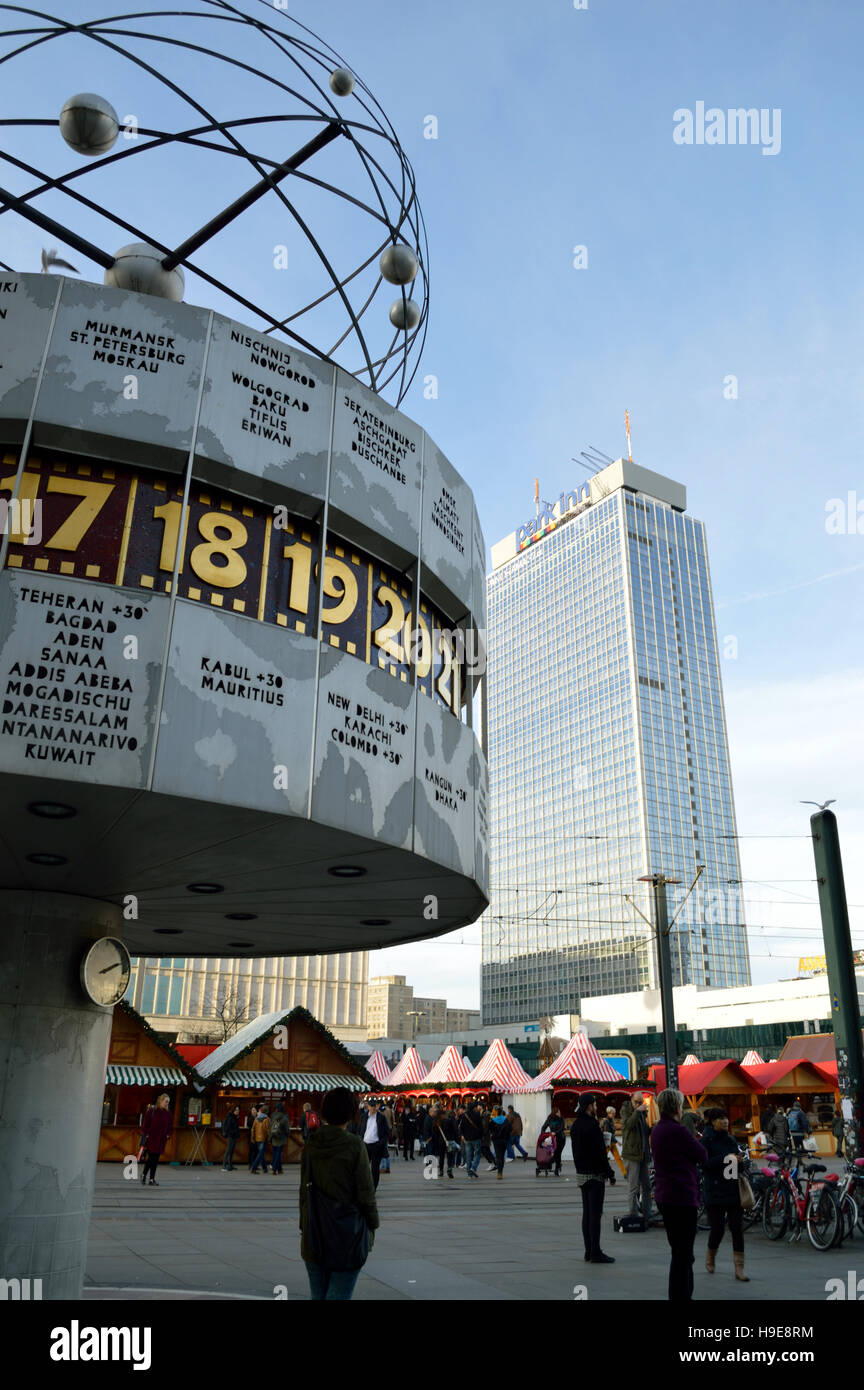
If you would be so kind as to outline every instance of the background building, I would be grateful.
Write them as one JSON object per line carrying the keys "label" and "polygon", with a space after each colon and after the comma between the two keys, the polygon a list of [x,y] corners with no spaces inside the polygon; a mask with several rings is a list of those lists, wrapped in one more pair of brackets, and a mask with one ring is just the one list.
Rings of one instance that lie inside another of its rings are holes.
{"label": "background building", "polygon": [[636,882],[643,874],[661,871],[684,882],[669,892],[670,917],[701,864],[703,880],[676,922],[671,938],[675,984],[747,985],[750,977],[743,909],[735,887],[741,878],[704,524],[687,515],[684,486],[620,459],[550,506],[492,549],[493,572],[489,579],[489,751],[491,768],[492,874],[490,908],[483,921],[482,1006],[484,1024],[579,1011],[582,996],[655,988],[655,953],[651,932],[625,900],[627,892],[652,917],[649,887]]}
{"label": "background building", "polygon": [[370,1038],[407,1039],[428,1034],[438,1034],[448,1030],[470,1027],[481,1019],[479,1011],[449,1009],[445,999],[414,996],[413,987],[407,984],[405,976],[375,976],[369,981],[366,1036]]}
{"label": "background building", "polygon": [[176,1033],[176,1041],[220,1041],[260,1014],[302,1006],[343,1042],[364,1040],[366,1032],[368,953],[360,951],[334,955],[238,959],[230,958],[143,958],[135,961],[127,999],[159,1033]]}

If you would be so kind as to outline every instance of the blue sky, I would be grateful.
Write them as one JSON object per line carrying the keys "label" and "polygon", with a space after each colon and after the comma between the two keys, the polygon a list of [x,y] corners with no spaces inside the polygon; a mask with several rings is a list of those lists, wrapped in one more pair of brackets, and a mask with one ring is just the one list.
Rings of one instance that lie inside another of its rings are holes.
{"label": "blue sky", "polygon": [[[625,448],[623,410],[630,411],[634,460],[687,484],[689,511],[706,521],[719,635],[737,638],[737,656],[722,663],[744,873],[750,882],[754,979],[794,975],[797,956],[820,949],[805,798],[837,797],[850,902],[864,903],[861,720],[864,692],[861,623],[864,535],[827,533],[826,506],[833,498],[864,500],[861,454],[862,347],[860,67],[864,14],[851,2],[684,6],[640,0],[588,0],[587,11],[561,0],[421,4],[290,0],[289,12],[335,47],[380,100],[415,168],[430,244],[431,318],[422,370],[402,408],[430,432],[475,490],[488,543],[512,531],[531,511],[535,475],[550,498],[587,476],[570,458],[591,443],[615,457]],[[38,88],[25,67],[3,80],[0,114],[51,114],[73,90],[101,90],[123,113],[148,99],[112,62],[70,69],[47,54]],[[465,930],[460,951],[435,943],[380,953],[373,969],[407,974],[420,994],[443,994],[462,1007],[478,1001],[479,925]],[[673,112],[704,106],[780,109],[781,143],[773,157],[756,146],[675,144]],[[188,231],[211,214],[206,185],[186,208],[179,165],[166,180],[155,226]],[[0,259],[35,270],[42,238],[0,220]],[[284,235],[265,221],[241,271],[250,283],[269,284],[269,246]],[[96,4],[67,0],[63,15],[93,17]],[[243,89],[210,95],[232,108],[247,99]],[[423,399],[423,374],[438,377],[438,399]],[[427,115],[438,117],[438,139],[422,138]],[[864,945],[864,910],[854,910],[858,944]],[[573,268],[575,246],[587,247],[587,267]],[[737,400],[723,397],[728,376],[737,377]]]}

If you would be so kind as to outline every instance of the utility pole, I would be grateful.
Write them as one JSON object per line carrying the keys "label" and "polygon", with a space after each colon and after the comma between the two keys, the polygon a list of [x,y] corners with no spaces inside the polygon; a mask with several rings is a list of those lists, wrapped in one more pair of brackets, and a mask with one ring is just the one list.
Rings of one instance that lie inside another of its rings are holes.
{"label": "utility pole", "polygon": [[671,878],[660,873],[642,876],[639,881],[653,884],[655,913],[653,924],[641,911],[626,893],[625,899],[653,929],[657,941],[658,965],[666,1077],[666,1088],[678,1090],[678,1067],[670,948],[669,939],[671,929],[700,879],[705,866],[701,864],[671,923],[668,919],[666,884],[680,885],[681,880]]}
{"label": "utility pole", "polygon": [[653,885],[658,962],[658,972],[660,993],[666,1076],[666,1088],[678,1089],[678,1071],[672,978],[666,883],[678,884],[680,880],[670,879],[659,873],[640,879]]}
{"label": "utility pole", "polygon": [[[678,884],[682,881],[659,874],[641,876],[639,881],[653,884],[654,894],[654,923],[650,921],[627,894],[625,898],[653,930],[657,941],[658,963],[658,976],[660,992],[666,1078],[666,1088],[678,1089],[678,1073],[669,935],[671,926],[668,920],[666,884]],[[700,877],[698,871],[687,897]]]}
{"label": "utility pole", "polygon": [[820,904],[838,1072],[838,1086],[847,1116],[850,1105],[860,1154],[864,1138],[864,1044],[853,957],[848,910],[836,816],[829,810],[821,809],[810,817]]}

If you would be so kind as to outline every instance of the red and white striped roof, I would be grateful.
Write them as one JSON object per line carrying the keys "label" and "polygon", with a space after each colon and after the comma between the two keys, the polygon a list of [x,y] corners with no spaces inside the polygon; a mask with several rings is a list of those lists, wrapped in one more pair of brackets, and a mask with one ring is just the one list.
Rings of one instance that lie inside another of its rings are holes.
{"label": "red and white striped roof", "polygon": [[584,1034],[576,1033],[559,1056],[531,1085],[532,1090],[543,1090],[548,1088],[552,1081],[559,1078],[570,1077],[593,1082],[609,1083],[622,1081],[622,1076],[611,1067]]}
{"label": "red and white striped roof", "polygon": [[449,1045],[430,1069],[425,1078],[426,1083],[460,1084],[467,1079],[471,1071],[470,1063],[466,1063],[459,1050],[455,1045]]}
{"label": "red and white striped roof", "polygon": [[383,1084],[387,1082],[391,1079],[391,1071],[380,1051],[375,1051],[365,1064],[366,1069],[372,1074],[379,1083]]}
{"label": "red and white striped roof", "polygon": [[523,1092],[531,1087],[532,1081],[501,1039],[494,1039],[484,1055],[470,1074],[467,1079],[472,1082],[486,1083],[494,1092]]}
{"label": "red and white striped roof", "polygon": [[426,1067],[415,1047],[411,1045],[405,1053],[400,1061],[390,1075],[387,1082],[388,1086],[419,1083],[426,1078]]}
{"label": "red and white striped roof", "polygon": [[743,1059],[741,1065],[746,1067],[751,1066],[764,1065],[763,1059],[755,1049],[748,1050]]}
{"label": "red and white striped roof", "polygon": [[695,1065],[699,1065],[699,1059],[692,1053],[686,1056],[681,1065],[684,1066]]}

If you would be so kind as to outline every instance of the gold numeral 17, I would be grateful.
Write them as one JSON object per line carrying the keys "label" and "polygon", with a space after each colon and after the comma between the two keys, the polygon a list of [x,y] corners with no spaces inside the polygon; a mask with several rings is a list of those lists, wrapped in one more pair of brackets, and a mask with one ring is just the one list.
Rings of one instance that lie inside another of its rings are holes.
{"label": "gold numeral 17", "polygon": [[[75,551],[114,489],[115,484],[85,479],[77,479],[52,476],[47,479],[46,492],[51,493],[62,493],[79,496],[81,500],[51,538],[44,541],[47,548]],[[25,471],[22,475],[19,497],[30,504],[30,514],[35,503],[42,475]],[[13,492],[15,474],[4,477],[0,483],[0,490]],[[17,530],[10,537],[12,544],[22,544],[28,539]]]}

